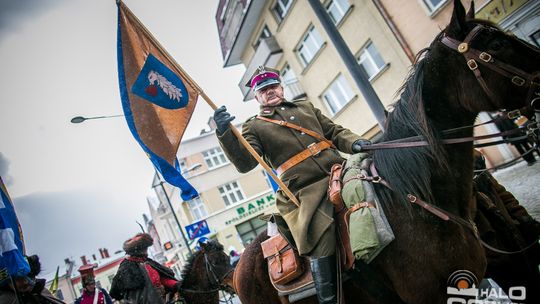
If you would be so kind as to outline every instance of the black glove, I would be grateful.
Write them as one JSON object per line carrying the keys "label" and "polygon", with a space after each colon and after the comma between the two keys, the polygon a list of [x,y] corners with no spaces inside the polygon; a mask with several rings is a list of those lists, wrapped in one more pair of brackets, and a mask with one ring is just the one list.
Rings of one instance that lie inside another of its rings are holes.
{"label": "black glove", "polygon": [[353,153],[359,153],[364,151],[363,146],[371,145],[372,144],[370,140],[362,139],[357,139],[352,145],[352,149]]}
{"label": "black glove", "polygon": [[235,116],[231,116],[227,111],[226,107],[225,106],[221,106],[221,107],[215,110],[213,118],[216,124],[216,127],[219,134],[223,134],[228,128],[229,130],[230,122],[235,119]]}

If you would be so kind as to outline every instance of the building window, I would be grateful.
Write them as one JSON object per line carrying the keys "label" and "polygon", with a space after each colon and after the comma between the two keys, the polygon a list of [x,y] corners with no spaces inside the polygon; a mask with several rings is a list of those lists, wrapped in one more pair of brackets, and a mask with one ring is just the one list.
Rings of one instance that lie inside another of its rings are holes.
{"label": "building window", "polygon": [[375,46],[372,42],[369,42],[367,46],[362,50],[358,58],[358,62],[366,73],[370,81],[382,70],[385,65],[385,63]]}
{"label": "building window", "polygon": [[244,199],[244,195],[237,182],[235,181],[236,182],[228,183],[219,187],[218,188],[220,194],[224,201],[226,206],[229,206],[236,203],[241,201]]}
{"label": "building window", "polygon": [[423,0],[423,1],[431,14],[433,12],[435,11],[444,4],[447,0]]}
{"label": "building window", "polygon": [[226,18],[226,14],[228,9],[229,4],[229,0],[226,0],[224,5],[223,6],[222,11],[220,16],[220,20],[224,23]]}
{"label": "building window", "polygon": [[228,161],[225,155],[220,147],[218,147],[202,152],[205,161],[209,169],[228,163]]}
{"label": "building window", "polygon": [[258,46],[259,46],[261,41],[264,39],[271,37],[272,35],[267,25],[264,25],[264,26],[261,32],[254,45],[255,50]]}
{"label": "building window", "polygon": [[333,83],[330,86],[323,94],[323,98],[331,114],[334,115],[342,109],[347,103],[351,101],[354,95],[351,89],[343,75],[339,75]]}
{"label": "building window", "polygon": [[250,244],[261,232],[265,230],[266,226],[266,222],[259,219],[256,217],[251,219],[236,226],[237,231],[243,243],[244,247]]}
{"label": "building window", "polygon": [[326,7],[327,11],[334,23],[334,24],[338,24],[342,19],[350,7],[350,3],[346,0],[331,0],[327,6]]}
{"label": "building window", "polygon": [[280,73],[281,74],[281,78],[284,85],[287,85],[298,81],[294,72],[290,67],[287,63]]}
{"label": "building window", "polygon": [[205,206],[201,198],[197,197],[189,201],[188,202],[191,213],[194,218],[194,220],[198,220],[203,218],[207,216],[208,214]]}
{"label": "building window", "polygon": [[281,22],[287,14],[290,8],[293,1],[294,0],[277,0],[276,3],[272,9],[277,19],[278,23],[282,23]]}
{"label": "building window", "polygon": [[317,30],[312,25],[302,39],[300,44],[297,49],[299,56],[304,67],[306,67],[310,63],[317,53],[321,48],[323,44],[323,40]]}

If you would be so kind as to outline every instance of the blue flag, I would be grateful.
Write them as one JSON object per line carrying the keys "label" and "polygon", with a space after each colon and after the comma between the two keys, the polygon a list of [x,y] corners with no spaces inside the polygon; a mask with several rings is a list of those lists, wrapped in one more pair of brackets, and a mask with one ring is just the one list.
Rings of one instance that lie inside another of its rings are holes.
{"label": "blue flag", "polygon": [[197,192],[185,179],[181,174],[181,170],[176,156],[182,137],[194,110],[199,94],[197,87],[181,69],[171,56],[164,50],[150,33],[120,0],[118,6],[118,65],[119,83],[123,109],[130,130],[155,167],[169,184],[180,187],[182,199],[186,201],[198,196]]}
{"label": "blue flag", "polygon": [[22,234],[18,220],[15,211],[14,207],[0,176],[0,260],[0,283],[1,283],[10,277],[7,276],[23,276],[29,273],[30,269],[28,263],[24,257],[24,250]]}

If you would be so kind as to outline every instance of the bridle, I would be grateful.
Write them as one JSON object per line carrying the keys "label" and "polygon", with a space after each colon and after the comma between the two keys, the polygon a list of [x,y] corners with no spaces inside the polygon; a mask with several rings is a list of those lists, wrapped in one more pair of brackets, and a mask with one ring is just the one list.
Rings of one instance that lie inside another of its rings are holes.
{"label": "bridle", "polygon": [[[474,74],[479,84],[488,97],[491,102],[495,104],[498,98],[489,87],[483,77],[479,68],[479,63],[497,73],[509,79],[516,86],[528,89],[526,106],[520,109],[506,112],[510,119],[535,111],[540,114],[540,71],[529,73],[504,62],[500,61],[487,52],[480,51],[475,49],[470,46],[471,41],[483,30],[490,29],[486,26],[478,23],[462,42],[450,37],[445,34],[441,36],[440,42],[447,47],[458,52],[464,56],[468,67]],[[398,148],[430,146],[429,142],[422,140],[422,136],[414,136],[395,140],[382,142],[361,147],[363,151],[383,149],[391,149]],[[446,145],[470,142],[503,136],[504,137],[521,131],[515,130],[478,136],[474,136],[458,138],[450,138],[442,139],[441,143]],[[526,128],[529,134],[535,136],[534,132],[540,127],[540,122],[534,121],[528,124]],[[465,128],[472,128],[484,124],[491,123],[491,121],[476,125],[460,127],[443,131],[443,134],[449,134]],[[500,144],[502,142],[499,141],[490,143],[477,145],[478,147],[483,146]]]}
{"label": "bridle", "polygon": [[529,73],[522,70],[514,66],[498,60],[489,53],[477,50],[470,46],[472,40],[483,30],[488,29],[488,27],[483,25],[477,24],[468,34],[463,41],[459,41],[444,34],[440,40],[447,47],[460,53],[465,57],[468,67],[474,74],[478,82],[491,101],[496,101],[497,97],[491,90],[482,76],[479,66],[480,64],[505,77],[510,79],[513,84],[518,87],[529,88],[527,96],[527,103],[528,107],[540,109],[540,71]]}
{"label": "bridle", "polygon": [[[210,279],[210,289],[206,290],[191,289],[185,288],[180,288],[181,293],[182,292],[198,294],[204,294],[213,293],[221,290],[229,292],[228,286],[222,284],[223,280],[235,269],[232,268],[219,278],[216,271],[216,267],[210,260],[206,251],[204,251],[203,254],[205,265],[206,276]],[[220,252],[224,255],[226,253]]]}

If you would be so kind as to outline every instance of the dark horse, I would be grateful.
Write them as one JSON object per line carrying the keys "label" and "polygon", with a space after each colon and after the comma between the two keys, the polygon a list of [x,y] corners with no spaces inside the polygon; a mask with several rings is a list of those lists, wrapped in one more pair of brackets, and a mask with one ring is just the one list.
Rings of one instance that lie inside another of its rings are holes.
{"label": "dark horse", "polygon": [[[382,142],[386,142],[416,136],[428,144],[420,147],[375,150],[372,156],[379,174],[392,185],[392,191],[377,183],[375,187],[395,235],[395,240],[369,265],[357,265],[352,278],[344,283],[347,303],[446,303],[448,280],[455,271],[470,271],[480,282],[486,270],[486,254],[471,224],[475,211],[472,183],[473,173],[473,145],[471,141],[447,145],[444,139],[450,137],[444,130],[473,125],[478,112],[526,108],[531,111],[531,97],[539,88],[532,74],[540,72],[540,51],[516,38],[506,34],[491,23],[474,19],[474,8],[467,15],[460,1],[455,0],[453,15],[450,23],[421,55],[412,69],[402,89],[400,98],[389,115]],[[269,281],[266,265],[259,245],[267,237],[261,234],[244,252],[235,272],[235,287],[242,303],[287,303],[286,299],[279,297]],[[411,194],[456,216],[461,222],[445,221],[409,201],[407,194]],[[473,137],[473,128],[462,128],[451,134],[453,138]],[[317,303],[316,298],[302,300],[302,303]],[[395,295],[393,300],[388,294],[389,289]]]}
{"label": "dark horse", "polygon": [[186,265],[182,271],[182,284],[180,290],[180,295],[184,303],[197,304],[214,304],[219,303],[219,290],[227,290],[233,269],[230,265],[230,258],[224,251],[223,245],[215,241],[210,241],[201,245],[201,249],[194,253],[188,260]]}

